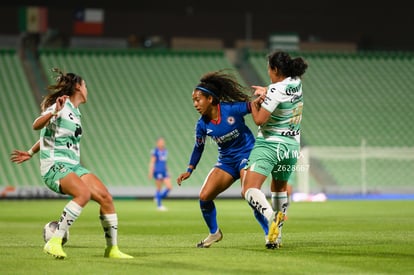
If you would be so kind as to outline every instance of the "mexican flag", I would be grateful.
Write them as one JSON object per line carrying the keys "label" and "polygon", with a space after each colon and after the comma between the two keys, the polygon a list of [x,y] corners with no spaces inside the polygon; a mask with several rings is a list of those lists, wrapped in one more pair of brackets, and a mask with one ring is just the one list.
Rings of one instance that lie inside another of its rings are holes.
{"label": "mexican flag", "polygon": [[19,8],[19,29],[21,32],[36,33],[43,33],[47,31],[48,25],[48,11],[47,7],[31,6],[28,6]]}

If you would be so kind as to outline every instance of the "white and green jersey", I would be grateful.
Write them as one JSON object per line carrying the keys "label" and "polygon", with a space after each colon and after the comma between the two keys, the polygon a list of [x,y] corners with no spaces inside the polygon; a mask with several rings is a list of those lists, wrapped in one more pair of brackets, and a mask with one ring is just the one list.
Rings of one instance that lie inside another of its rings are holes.
{"label": "white and green jersey", "polygon": [[258,136],[268,141],[279,142],[283,142],[291,144],[296,144],[300,143],[300,124],[302,117],[303,102],[302,89],[302,84],[300,78],[293,78],[289,77],[280,82],[269,85],[265,99],[261,106],[270,112],[271,115],[267,122],[259,127],[258,132]]}
{"label": "white and green jersey", "polygon": [[[52,117],[48,125],[41,130],[40,135],[40,160],[41,176],[45,175],[54,164],[59,162],[67,164],[69,166],[74,166],[80,164],[80,142],[82,134],[81,119],[81,114],[78,108],[75,108],[68,98],[65,103],[64,106],[57,116]],[[42,115],[51,112],[55,109],[55,103],[42,113]]]}

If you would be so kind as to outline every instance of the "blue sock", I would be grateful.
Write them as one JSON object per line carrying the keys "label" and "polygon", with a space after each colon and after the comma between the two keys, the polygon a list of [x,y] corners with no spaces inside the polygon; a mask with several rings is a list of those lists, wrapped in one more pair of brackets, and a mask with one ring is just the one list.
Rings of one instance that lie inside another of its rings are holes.
{"label": "blue sock", "polygon": [[158,190],[157,190],[155,195],[157,206],[160,207],[161,205],[161,192]]}
{"label": "blue sock", "polygon": [[163,192],[162,192],[160,196],[162,200],[163,199],[166,198],[170,191],[170,189],[166,188],[165,188]]}
{"label": "blue sock", "polygon": [[209,228],[210,233],[213,234],[217,232],[218,228],[217,221],[216,216],[217,218],[217,214],[215,206],[214,201],[204,201],[200,200],[200,208],[204,219],[206,223]]}
{"label": "blue sock", "polygon": [[268,230],[269,230],[268,226],[268,222],[264,215],[263,215],[260,213],[255,209],[253,209],[254,213],[254,215],[256,219],[262,228],[266,236],[268,235]]}

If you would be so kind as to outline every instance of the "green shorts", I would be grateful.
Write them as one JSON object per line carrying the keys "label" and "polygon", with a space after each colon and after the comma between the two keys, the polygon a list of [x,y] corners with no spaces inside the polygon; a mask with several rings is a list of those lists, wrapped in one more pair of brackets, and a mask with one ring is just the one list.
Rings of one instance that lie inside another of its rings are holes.
{"label": "green shorts", "polygon": [[55,192],[61,194],[65,194],[61,191],[60,184],[60,179],[64,178],[66,176],[70,173],[76,173],[79,177],[85,174],[87,174],[91,172],[80,165],[73,166],[65,163],[55,163],[43,177],[43,179],[48,188]]}
{"label": "green shorts", "polygon": [[253,149],[251,152],[248,163],[245,169],[250,169],[250,170],[261,174],[265,176],[272,174],[272,178],[276,180],[283,180],[288,181],[291,175],[296,169],[297,160],[300,156],[300,148],[299,144],[296,145],[284,143],[268,142],[261,138],[257,138]]}

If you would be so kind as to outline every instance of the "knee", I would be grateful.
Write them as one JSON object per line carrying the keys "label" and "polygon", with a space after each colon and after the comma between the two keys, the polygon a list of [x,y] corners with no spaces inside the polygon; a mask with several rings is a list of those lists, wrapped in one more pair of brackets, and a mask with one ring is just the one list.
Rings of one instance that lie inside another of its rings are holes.
{"label": "knee", "polygon": [[101,194],[101,204],[107,204],[105,205],[111,204],[113,203],[113,199],[112,195],[108,192],[104,192],[106,193]]}
{"label": "knee", "polygon": [[92,193],[92,199],[102,206],[106,206],[114,204],[113,203],[113,199],[111,194],[110,194],[108,190],[104,189]]}
{"label": "knee", "polygon": [[208,201],[213,199],[215,198],[211,198],[210,194],[208,192],[202,191],[201,191],[199,195],[199,199],[202,201]]}
{"label": "knee", "polygon": [[73,194],[73,198],[77,203],[83,207],[84,206],[91,200],[92,195],[88,188],[77,190],[80,191],[75,194]]}

